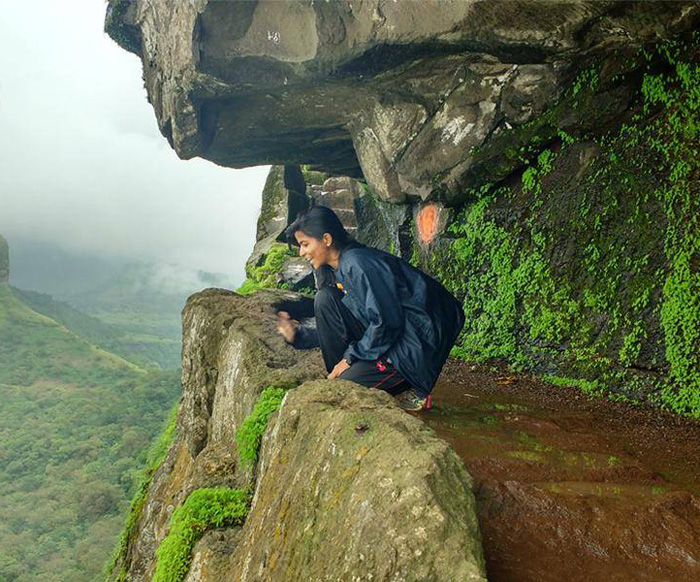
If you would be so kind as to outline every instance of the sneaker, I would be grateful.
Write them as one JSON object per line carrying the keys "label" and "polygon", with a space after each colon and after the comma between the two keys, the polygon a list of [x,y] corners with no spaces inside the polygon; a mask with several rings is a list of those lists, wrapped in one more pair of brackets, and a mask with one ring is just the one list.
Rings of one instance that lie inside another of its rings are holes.
{"label": "sneaker", "polygon": [[395,398],[401,408],[407,411],[417,411],[430,410],[432,407],[432,398],[430,394],[426,397],[421,397],[414,389],[410,388],[396,395]]}

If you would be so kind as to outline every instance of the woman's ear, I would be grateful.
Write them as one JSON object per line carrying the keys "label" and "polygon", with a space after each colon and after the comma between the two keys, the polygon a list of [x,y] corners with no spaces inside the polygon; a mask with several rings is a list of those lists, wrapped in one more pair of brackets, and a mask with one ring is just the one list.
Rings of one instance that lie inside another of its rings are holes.
{"label": "woman's ear", "polygon": [[329,233],[324,233],[322,240],[323,240],[323,244],[327,247],[331,247],[333,244],[333,236]]}

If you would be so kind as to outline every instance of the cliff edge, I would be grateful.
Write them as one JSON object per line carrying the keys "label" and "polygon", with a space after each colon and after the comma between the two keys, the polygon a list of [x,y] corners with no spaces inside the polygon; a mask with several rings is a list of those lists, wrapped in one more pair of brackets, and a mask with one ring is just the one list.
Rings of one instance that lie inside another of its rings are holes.
{"label": "cliff edge", "polygon": [[[292,293],[264,291],[245,297],[228,291],[208,290],[191,297],[184,311],[183,388],[175,439],[163,463],[155,473],[142,502],[135,505],[120,551],[110,575],[111,580],[181,580],[193,581],[243,580],[486,580],[484,562],[470,477],[454,451],[418,420],[399,409],[390,396],[346,382],[322,380],[322,363],[318,351],[299,352],[285,344],[275,331],[275,308],[283,308],[299,318],[309,314],[309,300]],[[208,518],[196,512],[216,508]]]}

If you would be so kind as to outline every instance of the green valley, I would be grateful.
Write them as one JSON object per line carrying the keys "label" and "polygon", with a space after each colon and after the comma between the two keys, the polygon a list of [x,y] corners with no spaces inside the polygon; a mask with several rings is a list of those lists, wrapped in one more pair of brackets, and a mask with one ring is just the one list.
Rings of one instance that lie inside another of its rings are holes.
{"label": "green valley", "polygon": [[[161,430],[180,394],[179,370],[149,371],[86,340],[58,321],[31,308],[8,284],[0,284],[0,499],[0,581],[98,580],[121,529],[129,500],[135,491],[150,442]],[[108,327],[100,327],[99,322],[64,313],[65,324],[81,328],[95,342]]]}

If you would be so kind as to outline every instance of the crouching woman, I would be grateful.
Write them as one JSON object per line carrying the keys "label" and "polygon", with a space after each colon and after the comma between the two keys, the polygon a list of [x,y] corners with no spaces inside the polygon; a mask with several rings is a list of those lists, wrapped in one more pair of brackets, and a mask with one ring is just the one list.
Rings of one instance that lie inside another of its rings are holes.
{"label": "crouching woman", "polygon": [[334,212],[327,207],[315,206],[303,213],[288,227],[286,234],[290,245],[299,246],[299,255],[310,262],[315,274],[317,290],[314,303],[315,327],[302,326],[285,312],[278,313],[278,330],[289,343],[300,349],[320,347],[330,379],[339,378],[386,391],[395,396],[402,407],[408,410],[430,409],[430,394],[464,322],[464,314],[458,301],[438,282],[398,257],[357,243],[349,235]]}

